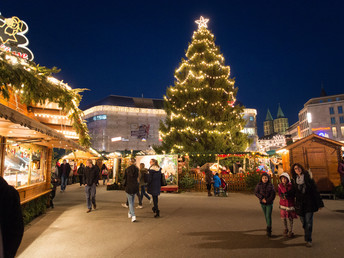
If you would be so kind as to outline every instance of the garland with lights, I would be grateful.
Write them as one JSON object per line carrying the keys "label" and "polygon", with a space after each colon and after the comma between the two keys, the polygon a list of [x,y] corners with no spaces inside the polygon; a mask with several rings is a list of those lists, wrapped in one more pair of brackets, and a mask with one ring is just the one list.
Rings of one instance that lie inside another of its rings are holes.
{"label": "garland with lights", "polygon": [[183,59],[179,67],[175,72],[175,84],[167,89],[166,96],[164,96],[164,107],[167,114],[166,120],[160,123],[160,132],[162,140],[162,145],[155,148],[157,152],[164,151],[168,153],[201,153],[207,152],[220,153],[243,152],[248,146],[249,140],[245,134],[241,132],[246,122],[243,117],[243,107],[239,105],[235,105],[237,90],[234,86],[234,79],[229,78],[230,74],[230,67],[224,65],[224,58],[220,52],[219,48],[215,45],[214,36],[207,28],[208,19],[201,18],[196,22],[198,25],[198,30],[194,32],[191,43],[190,43],[186,52],[186,59]]}
{"label": "garland with lights", "polygon": [[58,104],[62,111],[66,113],[71,121],[74,129],[79,135],[79,141],[82,146],[90,146],[90,139],[87,127],[85,123],[82,119],[82,112],[78,107],[82,97],[79,93],[86,89],[73,89],[66,84],[52,77],[52,74],[60,72],[60,70],[55,67],[51,69],[38,65],[31,61],[26,61],[9,53],[0,51],[0,93],[5,99],[9,99],[11,91],[19,97],[21,102],[26,105],[29,106],[33,104],[44,104],[46,101],[56,103]]}

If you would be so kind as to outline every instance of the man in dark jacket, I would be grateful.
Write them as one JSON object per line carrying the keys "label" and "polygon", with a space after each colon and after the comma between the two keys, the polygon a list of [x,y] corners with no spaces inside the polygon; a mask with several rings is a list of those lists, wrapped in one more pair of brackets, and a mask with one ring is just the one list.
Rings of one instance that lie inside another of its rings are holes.
{"label": "man in dark jacket", "polygon": [[1,234],[0,239],[2,238],[2,243],[0,243],[0,247],[2,245],[2,249],[3,255],[1,252],[1,247],[0,250],[0,257],[10,258],[14,257],[21,242],[23,235],[24,230],[23,219],[21,210],[19,194],[13,187],[8,185],[6,181],[0,176],[0,223],[1,227],[0,230]]}
{"label": "man in dark jacket", "polygon": [[96,209],[96,185],[98,182],[99,170],[98,166],[92,164],[92,159],[91,161],[90,159],[86,161],[86,167],[84,171],[83,181],[86,186],[85,187],[87,205],[88,211],[87,209],[87,213],[91,212],[92,208],[92,204],[93,204],[93,208]]}
{"label": "man in dark jacket", "polygon": [[79,182],[81,187],[83,184],[83,179],[85,167],[86,166],[82,163],[81,163],[78,169],[77,173],[79,177]]}
{"label": "man in dark jacket", "polygon": [[125,170],[124,181],[125,191],[128,199],[129,209],[128,218],[132,218],[132,222],[136,222],[136,218],[134,210],[134,200],[135,196],[139,191],[139,181],[138,183],[139,170],[135,164],[136,161],[133,157],[130,162],[130,166]]}
{"label": "man in dark jacket", "polygon": [[70,164],[66,162],[65,158],[63,161],[63,163],[59,168],[59,177],[61,181],[61,192],[63,192],[65,191],[69,176],[71,169]]}
{"label": "man in dark jacket", "polygon": [[205,174],[205,179],[208,192],[208,196],[212,196],[211,191],[211,185],[213,181],[213,176],[212,172],[209,167],[209,164],[206,165]]}

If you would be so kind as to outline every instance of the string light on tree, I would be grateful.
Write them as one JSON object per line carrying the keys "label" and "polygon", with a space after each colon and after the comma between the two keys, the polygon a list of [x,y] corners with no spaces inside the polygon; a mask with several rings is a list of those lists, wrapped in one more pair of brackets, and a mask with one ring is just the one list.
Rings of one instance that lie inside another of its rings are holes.
{"label": "string light on tree", "polygon": [[248,140],[246,135],[241,132],[245,122],[243,118],[243,107],[239,105],[235,105],[237,90],[234,85],[234,79],[230,78],[230,67],[225,65],[225,59],[216,45],[214,41],[214,35],[207,29],[209,20],[201,16],[196,22],[198,25],[198,30],[193,33],[192,40],[180,65],[174,72],[175,83],[167,89],[166,96],[164,96],[165,108],[167,115],[165,122],[160,124],[160,131],[162,139],[162,144],[161,148],[155,150],[160,151],[179,153],[208,152],[226,153],[242,151],[246,148]]}

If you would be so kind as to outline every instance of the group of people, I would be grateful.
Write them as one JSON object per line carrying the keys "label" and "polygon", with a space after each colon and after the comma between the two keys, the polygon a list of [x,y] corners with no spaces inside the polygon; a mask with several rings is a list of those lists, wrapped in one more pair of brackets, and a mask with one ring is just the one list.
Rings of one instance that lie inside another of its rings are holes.
{"label": "group of people", "polygon": [[[289,174],[284,172],[279,175],[280,181],[278,188],[278,194],[280,198],[279,204],[280,212],[280,216],[282,220],[284,228],[283,235],[290,238],[294,237],[293,228],[293,220],[299,216],[304,230],[304,237],[307,247],[312,247],[313,214],[323,207],[324,205],[311,174],[310,172],[304,169],[302,165],[295,163],[290,169],[291,179]],[[255,194],[259,200],[263,211],[267,226],[266,230],[267,236],[271,237],[272,229],[272,221],[271,216],[273,207],[273,203],[276,195],[274,187],[271,181],[270,177],[267,173],[263,173],[260,180],[255,189]]]}
{"label": "group of people", "polygon": [[135,165],[136,161],[133,157],[130,161],[130,165],[125,171],[123,182],[127,198],[127,205],[125,206],[129,208],[128,217],[132,222],[136,222],[136,216],[134,206],[134,201],[136,194],[139,200],[139,204],[138,208],[142,208],[142,201],[144,196],[151,202],[150,196],[146,194],[145,189],[146,185],[149,194],[152,195],[153,203],[154,205],[152,209],[155,218],[160,217],[160,211],[158,205],[158,196],[160,195],[161,187],[161,181],[163,176],[161,167],[158,165],[158,161],[154,159],[150,159],[150,168],[147,170],[142,162],[140,165],[140,169]]}

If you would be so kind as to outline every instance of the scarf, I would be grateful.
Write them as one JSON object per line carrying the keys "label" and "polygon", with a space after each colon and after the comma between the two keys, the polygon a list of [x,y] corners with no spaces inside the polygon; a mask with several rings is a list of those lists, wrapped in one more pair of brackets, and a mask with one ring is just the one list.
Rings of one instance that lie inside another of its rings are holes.
{"label": "scarf", "polygon": [[304,194],[306,190],[306,187],[304,179],[304,174],[300,174],[302,175],[296,177],[296,183],[298,187],[298,191],[299,189],[303,195]]}

